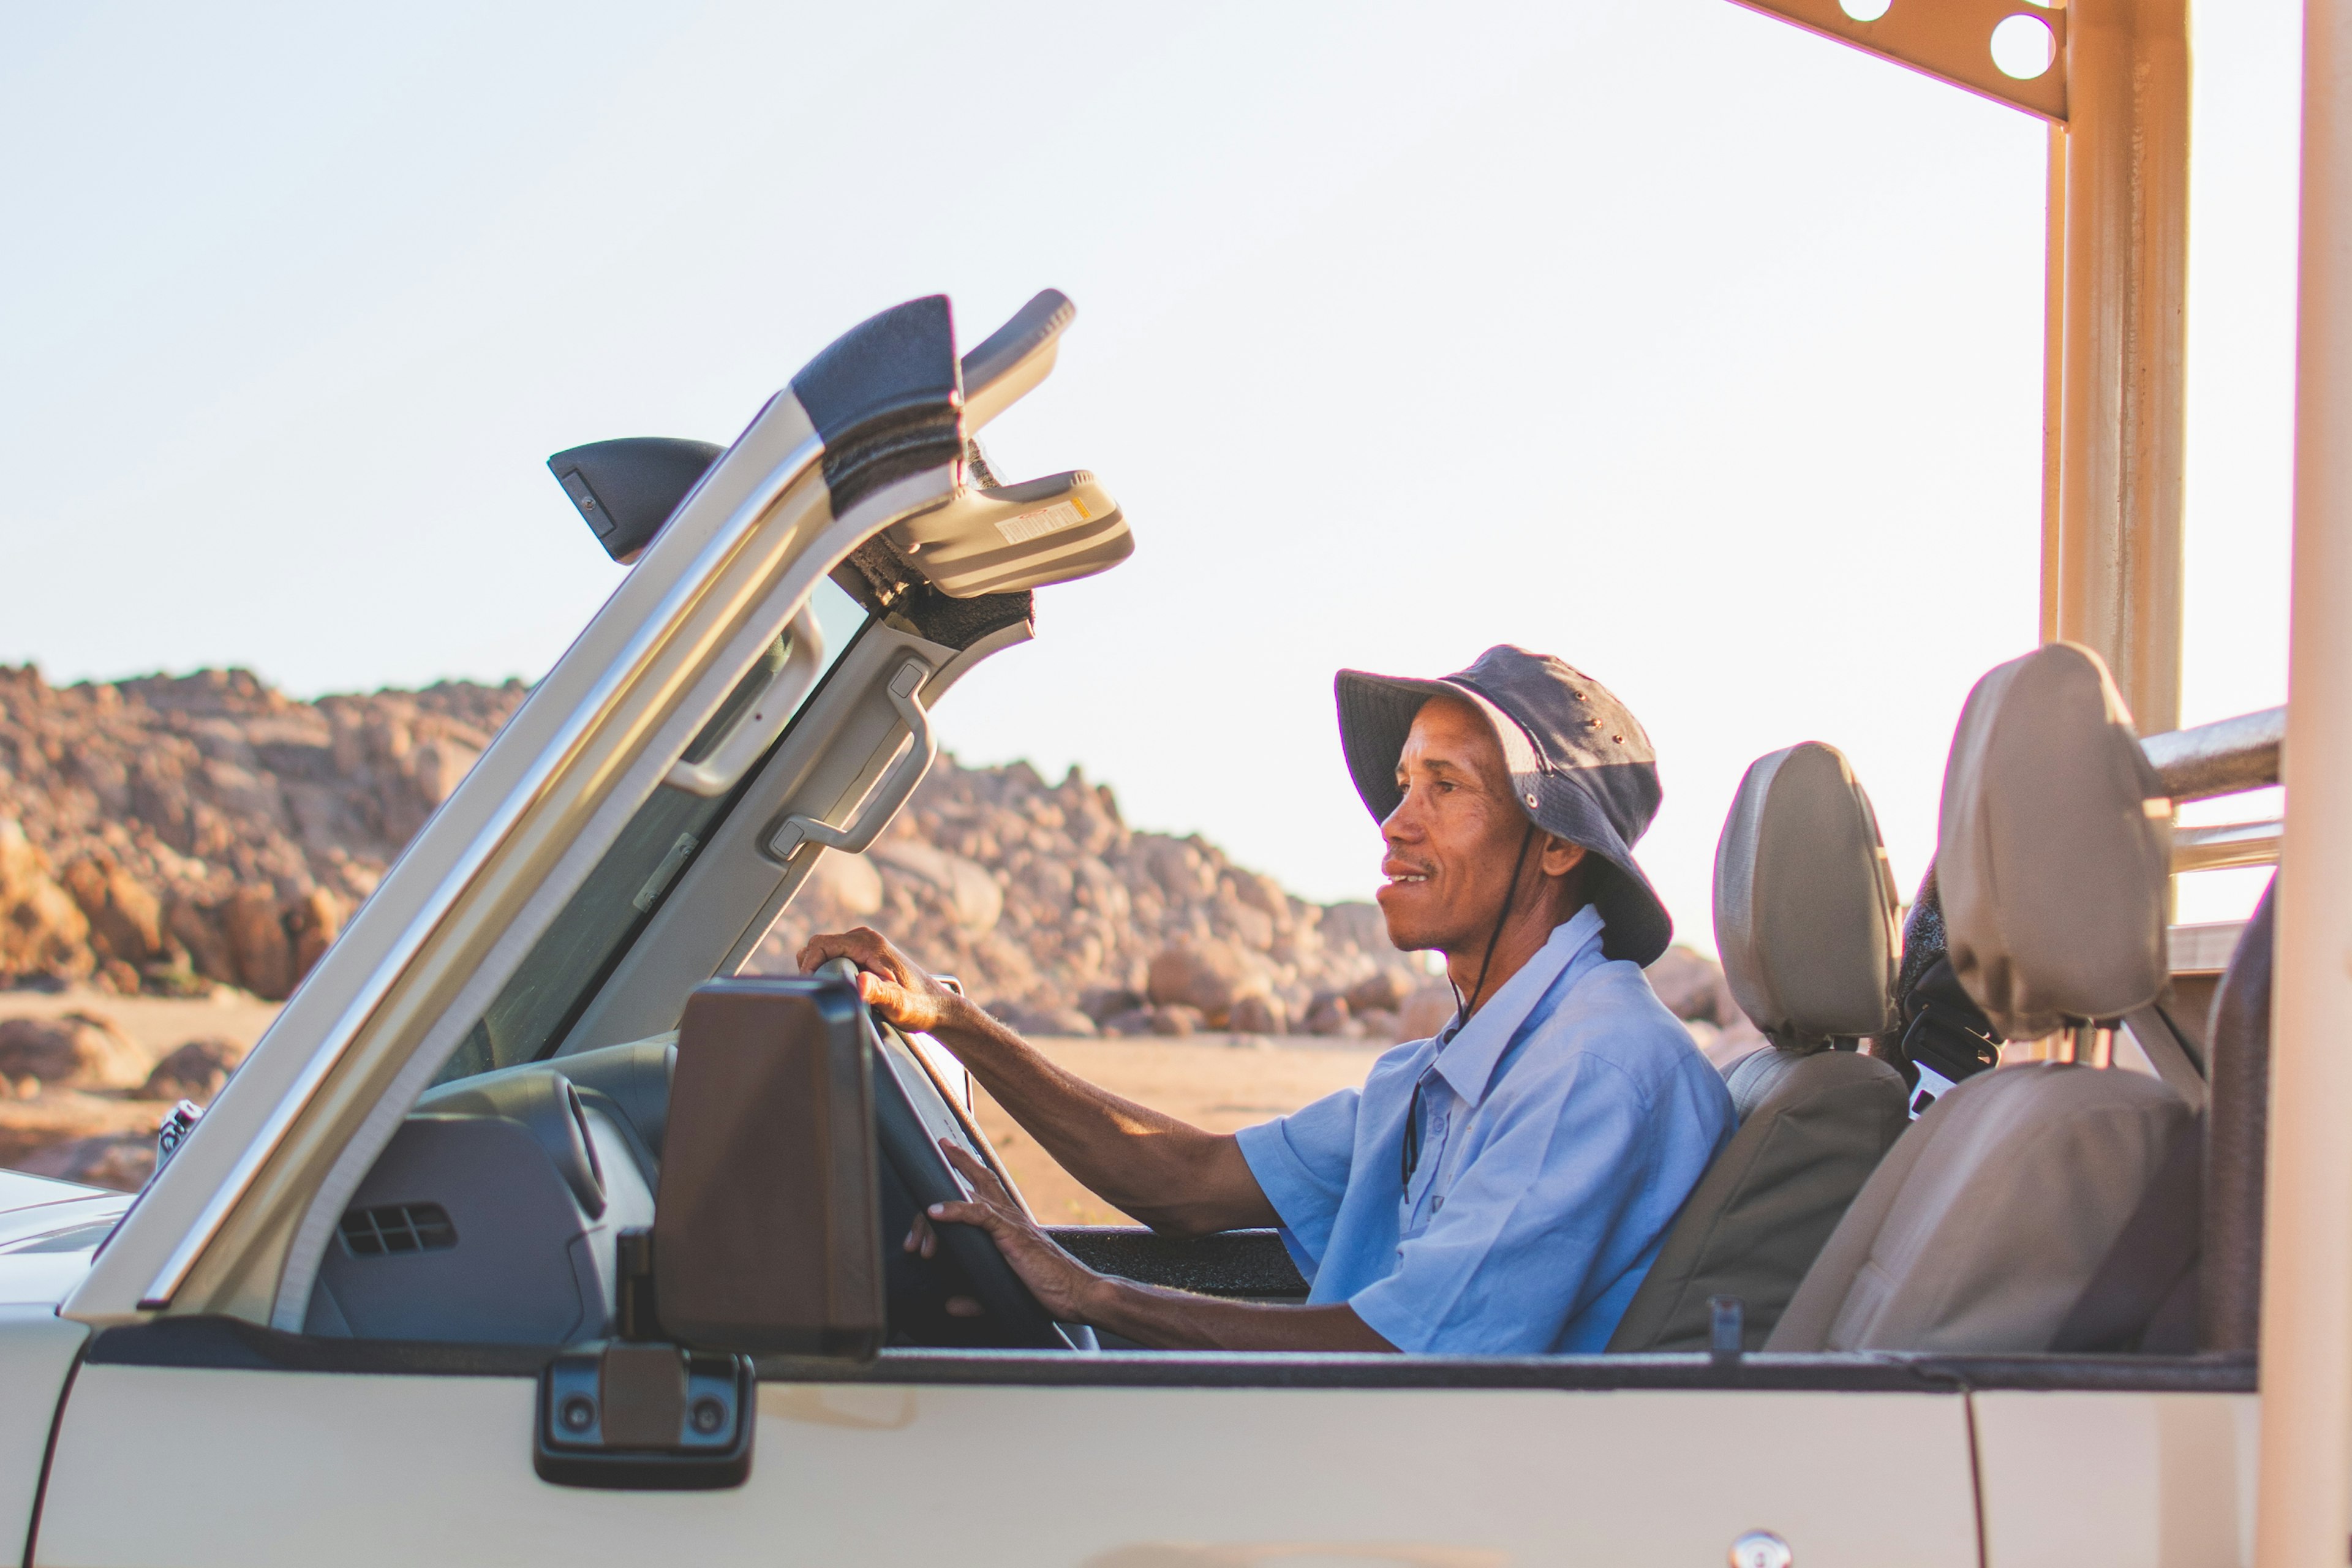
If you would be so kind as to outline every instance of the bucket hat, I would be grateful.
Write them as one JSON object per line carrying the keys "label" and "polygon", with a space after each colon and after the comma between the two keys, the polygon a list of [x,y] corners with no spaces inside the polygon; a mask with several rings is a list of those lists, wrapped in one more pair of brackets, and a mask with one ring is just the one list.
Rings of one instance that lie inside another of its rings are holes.
{"label": "bucket hat", "polygon": [[1588,896],[1604,919],[1603,955],[1647,965],[1661,956],[1672,937],[1672,920],[1630,852],[1655,815],[1661,795],[1650,739],[1628,710],[1600,683],[1558,658],[1504,644],[1486,650],[1466,668],[1437,679],[1392,677],[1344,668],[1334,679],[1342,748],[1355,788],[1376,821],[1385,822],[1402,802],[1395,769],[1417,711],[1433,696],[1465,699],[1486,718],[1499,742],[1519,807],[1538,828],[1589,851]]}

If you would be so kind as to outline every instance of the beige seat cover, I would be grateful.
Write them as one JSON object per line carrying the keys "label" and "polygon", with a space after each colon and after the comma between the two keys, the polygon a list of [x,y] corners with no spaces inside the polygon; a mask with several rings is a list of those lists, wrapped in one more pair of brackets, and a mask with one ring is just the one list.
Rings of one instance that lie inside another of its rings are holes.
{"label": "beige seat cover", "polygon": [[1776,1046],[1738,1060],[1726,1075],[1742,1124],[1688,1198],[1610,1343],[1613,1352],[1696,1350],[1708,1345],[1710,1296],[1741,1297],[1748,1348],[1759,1349],[1831,1231],[1906,1123],[1905,1083],[1887,1064],[1829,1044],[1878,1032],[1892,1021],[1894,893],[1872,808],[1840,752],[1810,742],[1761,758],[1745,775],[1719,843],[1716,870],[1717,941],[1735,997]]}
{"label": "beige seat cover", "polygon": [[1881,1033],[1892,1024],[1895,972],[1899,954],[1894,886],[1872,805],[1840,752],[1820,742],[1805,742],[1759,758],[1745,773],[1719,840],[1714,882],[1715,934],[1727,984],[1743,1010],[1777,1046],[1801,1050]]}
{"label": "beige seat cover", "polygon": [[2057,642],[1994,669],[1971,691],[1956,731],[1942,791],[1936,870],[1953,972],[2009,1039],[2039,1038],[2070,1019],[2116,1019],[2156,998],[2165,980],[2166,880],[2169,868],[2171,808],[2103,662],[2088,648]]}
{"label": "beige seat cover", "polygon": [[2175,1093],[2156,1079],[2121,1070],[2041,1063],[2000,1068],[1968,1079],[1940,1099],[1896,1145],[1838,1226],[1766,1343],[1774,1352],[1888,1350],[2026,1352],[2044,1351],[2128,1220],[2189,1110]]}
{"label": "beige seat cover", "polygon": [[[1902,1137],[1845,1215],[1767,1343],[1775,1352],[1893,1350],[2025,1353],[2045,1352],[2116,1241],[2191,1111],[2161,1080],[2122,1069],[2043,1063],[2000,1068],[1969,1079],[1945,1095]],[[1944,787],[1936,868],[1955,973],[2000,1030],[2012,1040],[2125,1013],[2154,997],[2163,980],[2162,908],[2168,865],[2168,808],[2147,805],[2159,791],[2104,667],[2089,650],[2056,643],[1993,670],[1971,692],[1954,739]]]}
{"label": "beige seat cover", "polygon": [[1780,1050],[1762,1054],[1782,1059],[1764,1105],[1749,1118],[1696,1187],[1611,1342],[1612,1351],[1691,1351],[1709,1347],[1709,1297],[1730,1294],[1743,1300],[1747,1349],[1760,1349],[1844,1211],[1907,1124],[1904,1080],[1886,1063],[1853,1053],[1825,1050],[1807,1057]]}

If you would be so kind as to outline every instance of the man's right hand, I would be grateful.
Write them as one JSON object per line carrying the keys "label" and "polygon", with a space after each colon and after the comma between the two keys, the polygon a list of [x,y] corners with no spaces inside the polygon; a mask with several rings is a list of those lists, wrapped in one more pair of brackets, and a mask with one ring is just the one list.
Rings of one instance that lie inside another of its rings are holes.
{"label": "man's right hand", "polygon": [[974,1005],[940,984],[882,935],[870,928],[857,927],[845,932],[814,935],[798,954],[798,964],[806,973],[836,958],[847,958],[859,968],[856,982],[861,998],[900,1030],[909,1034],[931,1034],[971,1022]]}

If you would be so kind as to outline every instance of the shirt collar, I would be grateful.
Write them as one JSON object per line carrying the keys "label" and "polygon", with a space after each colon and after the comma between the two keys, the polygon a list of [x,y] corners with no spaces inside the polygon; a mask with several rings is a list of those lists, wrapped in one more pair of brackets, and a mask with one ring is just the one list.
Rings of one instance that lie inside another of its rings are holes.
{"label": "shirt collar", "polygon": [[1483,1100],[1499,1059],[1528,1014],[1560,974],[1588,952],[1598,949],[1603,921],[1597,908],[1588,904],[1569,921],[1556,927],[1544,945],[1468,1021],[1449,1036],[1442,1035],[1432,1067],[1466,1103],[1475,1106]]}

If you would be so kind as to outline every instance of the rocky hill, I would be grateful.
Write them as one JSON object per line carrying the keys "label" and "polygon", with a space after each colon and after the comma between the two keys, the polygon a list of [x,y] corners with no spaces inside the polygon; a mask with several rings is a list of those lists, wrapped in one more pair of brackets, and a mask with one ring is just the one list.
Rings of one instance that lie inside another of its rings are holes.
{"label": "rocky hill", "polygon": [[[87,980],[105,989],[184,994],[227,984],[272,999],[287,994],[526,694],[521,684],[466,684],[295,701],[238,669],[51,688],[33,668],[0,668],[0,985]],[[944,755],[888,835],[864,857],[829,855],[754,962],[781,973],[811,931],[870,922],[1006,1017],[1039,1032],[1317,1034],[1407,1038],[1440,1026],[1452,1004],[1443,985],[1387,943],[1373,905],[1304,901],[1203,840],[1134,830],[1109,791],[1073,772],[1051,784],[1025,764],[967,770]],[[1710,963],[1679,952],[1652,973],[1669,1005],[1702,1025],[1738,1019]]]}

